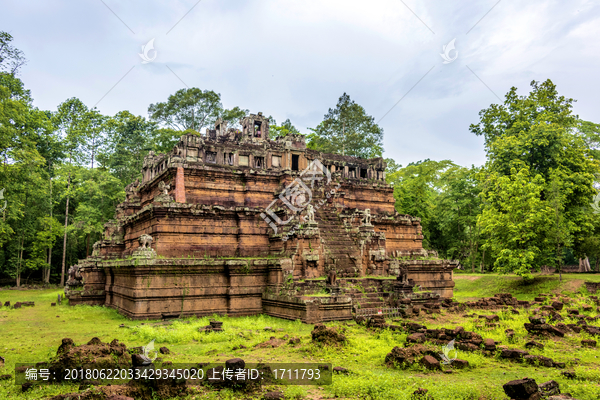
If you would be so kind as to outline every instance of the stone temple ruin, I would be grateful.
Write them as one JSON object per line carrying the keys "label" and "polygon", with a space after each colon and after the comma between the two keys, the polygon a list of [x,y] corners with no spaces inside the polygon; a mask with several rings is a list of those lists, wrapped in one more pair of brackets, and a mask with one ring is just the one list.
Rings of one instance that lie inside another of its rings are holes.
{"label": "stone temple ruin", "polygon": [[[312,322],[351,318],[357,310],[397,307],[410,297],[422,303],[452,297],[454,284],[452,276],[456,264],[436,257],[436,253],[423,249],[420,219],[398,214],[394,208],[393,190],[385,181],[385,163],[382,158],[366,159],[307,150],[303,135],[289,134],[283,137],[270,138],[268,119],[260,113],[249,115],[240,121],[242,130],[227,128],[227,123],[220,120],[205,135],[186,133],[168,154],[149,154],[144,160],[141,180],[126,186],[126,200],[117,206],[115,218],[105,225],[105,239],[95,243],[92,256],[71,267],[66,289],[70,304],[106,305],[131,318],[140,319],[216,314],[249,315],[260,313]],[[429,292],[412,294],[415,284]]]}

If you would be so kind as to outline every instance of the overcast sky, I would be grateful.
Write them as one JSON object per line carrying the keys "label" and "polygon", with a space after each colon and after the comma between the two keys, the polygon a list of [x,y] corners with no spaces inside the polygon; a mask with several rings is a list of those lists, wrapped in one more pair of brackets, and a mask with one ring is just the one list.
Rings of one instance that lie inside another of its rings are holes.
{"label": "overcast sky", "polygon": [[[0,29],[13,34],[15,46],[24,52],[28,61],[20,76],[31,91],[37,108],[53,110],[66,98],[77,97],[90,107],[96,106],[102,113],[112,115],[123,109],[147,117],[148,104],[166,100],[169,95],[186,86],[213,90],[221,94],[225,108],[236,106],[273,116],[280,124],[287,118],[303,132],[317,125],[345,91],[384,128],[384,153],[403,165],[426,158],[452,160],[464,166],[481,165],[485,160],[482,138],[469,133],[469,124],[478,122],[478,112],[503,98],[512,85],[525,95],[532,80],[552,79],[560,94],[576,99],[575,112],[583,119],[599,122],[600,1],[481,0],[477,1],[388,0],[372,1],[328,0],[289,0],[223,1],[213,0],[145,1],[88,0],[84,1],[44,1],[2,1],[0,16]],[[147,53],[152,62],[142,64],[141,47],[153,38],[155,51]],[[455,50],[448,51],[446,65],[440,53],[454,39]]]}

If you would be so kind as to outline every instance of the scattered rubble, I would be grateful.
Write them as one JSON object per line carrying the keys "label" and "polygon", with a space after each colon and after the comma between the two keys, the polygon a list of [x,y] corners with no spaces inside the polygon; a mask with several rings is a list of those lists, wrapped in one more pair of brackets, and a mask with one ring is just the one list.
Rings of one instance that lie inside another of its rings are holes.
{"label": "scattered rubble", "polygon": [[343,328],[329,328],[322,324],[316,324],[311,334],[313,342],[321,343],[325,345],[340,345],[346,343],[346,336],[344,335],[345,331]]}

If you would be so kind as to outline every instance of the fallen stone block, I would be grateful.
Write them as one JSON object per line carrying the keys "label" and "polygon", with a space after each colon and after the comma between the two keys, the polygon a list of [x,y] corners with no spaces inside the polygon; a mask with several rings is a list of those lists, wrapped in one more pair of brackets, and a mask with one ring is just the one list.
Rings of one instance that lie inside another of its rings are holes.
{"label": "fallen stone block", "polygon": [[508,359],[521,360],[521,359],[529,354],[527,351],[516,349],[502,349],[501,352],[500,357],[503,358]]}
{"label": "fallen stone block", "polygon": [[322,324],[317,324],[311,333],[312,341],[320,343],[327,345],[340,345],[346,343],[346,339],[343,328],[339,330],[335,328],[329,328]]}
{"label": "fallen stone block", "polygon": [[587,339],[583,339],[582,341],[581,339],[581,345],[585,347],[596,347],[597,342],[594,340]]}
{"label": "fallen stone block", "polygon": [[432,356],[430,355],[426,355],[420,360],[420,364],[422,364],[426,368],[430,370],[441,369],[441,367],[439,361]]}
{"label": "fallen stone block", "polygon": [[484,339],[483,343],[486,351],[495,351],[496,349],[496,344],[494,340],[489,338],[485,339]]}
{"label": "fallen stone block", "polygon": [[576,374],[577,373],[568,371],[564,371],[560,373],[566,378],[570,379],[574,379],[576,378]]}
{"label": "fallen stone block", "polygon": [[523,357],[525,361],[529,364],[538,364],[541,366],[548,367],[552,367],[555,365],[554,364],[553,360],[547,357],[542,356],[538,355],[527,355]]}
{"label": "fallen stone block", "polygon": [[530,341],[525,344],[526,349],[527,348],[531,348],[536,347],[540,349],[543,349],[544,347],[544,345],[536,341]]}
{"label": "fallen stone block", "polygon": [[546,319],[541,317],[530,316],[529,319],[530,323],[534,325],[542,325],[546,323]]}
{"label": "fallen stone block", "polygon": [[461,369],[468,368],[469,364],[468,361],[460,359],[453,359],[451,365],[452,367],[457,369]]}
{"label": "fallen stone block", "polygon": [[560,394],[560,390],[558,382],[554,381],[555,380],[550,380],[539,385],[539,388],[543,396],[548,396]]}
{"label": "fallen stone block", "polygon": [[413,333],[407,337],[407,343],[424,343],[426,339],[425,334],[423,333]]}
{"label": "fallen stone block", "polygon": [[504,392],[509,398],[517,400],[522,400],[529,399],[533,400],[532,396],[539,394],[538,386],[534,379],[525,378],[518,380],[513,380],[503,385]]}
{"label": "fallen stone block", "polygon": [[421,352],[418,349],[410,347],[406,348],[402,348],[395,346],[391,352],[387,354],[385,359],[385,363],[388,367],[392,367],[397,366],[403,368],[413,364],[416,360],[417,357],[421,356]]}

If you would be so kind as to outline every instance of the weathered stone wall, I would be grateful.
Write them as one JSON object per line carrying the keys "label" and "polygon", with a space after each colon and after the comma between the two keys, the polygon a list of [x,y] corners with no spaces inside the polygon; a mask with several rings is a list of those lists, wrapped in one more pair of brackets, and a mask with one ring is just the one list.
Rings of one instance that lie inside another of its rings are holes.
{"label": "weathered stone wall", "polygon": [[317,323],[338,320],[348,320],[352,319],[352,300],[348,297],[299,298],[291,296],[271,294],[264,294],[262,298],[263,306],[263,312],[268,315],[286,319],[294,320],[298,319],[305,323]]}
{"label": "weathered stone wall", "polygon": [[133,259],[124,261],[109,261],[101,263],[106,273],[105,305],[115,308],[121,313],[133,319],[159,318],[171,316],[200,316],[213,314],[242,315],[252,315],[262,312],[262,292],[267,286],[280,284],[282,279],[281,264],[278,260],[259,259],[251,260],[207,260],[173,259],[137,260]]}
{"label": "weathered stone wall", "polygon": [[125,256],[129,255],[138,248],[137,239],[143,234],[150,234],[154,240],[153,247],[159,256],[170,257],[192,257],[196,259],[206,257],[263,257],[269,255],[269,228],[260,217],[260,210],[241,207],[229,209],[217,206],[205,206],[194,204],[170,203],[166,205],[150,205],[136,215],[125,220],[124,227]]}

